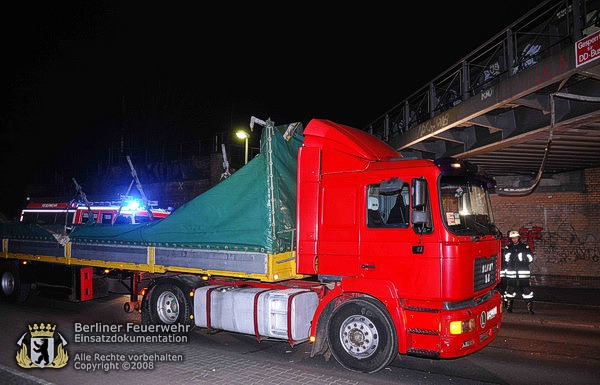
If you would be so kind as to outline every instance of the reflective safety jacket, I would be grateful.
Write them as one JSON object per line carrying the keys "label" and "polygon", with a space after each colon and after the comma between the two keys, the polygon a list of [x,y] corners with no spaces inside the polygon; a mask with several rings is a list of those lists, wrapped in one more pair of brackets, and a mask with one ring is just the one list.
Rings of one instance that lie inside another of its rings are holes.
{"label": "reflective safety jacket", "polygon": [[529,265],[533,260],[533,254],[530,249],[529,246],[521,242],[515,244],[511,243],[503,248],[503,258],[504,274],[507,279],[530,279],[530,270]]}

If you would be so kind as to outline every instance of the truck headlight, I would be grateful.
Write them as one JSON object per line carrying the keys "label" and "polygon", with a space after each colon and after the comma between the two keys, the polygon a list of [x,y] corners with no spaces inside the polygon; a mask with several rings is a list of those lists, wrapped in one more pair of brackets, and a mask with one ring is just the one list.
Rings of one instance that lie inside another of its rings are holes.
{"label": "truck headlight", "polygon": [[476,326],[475,319],[471,318],[471,319],[459,321],[451,321],[450,324],[449,328],[450,334],[455,334],[453,335],[460,334],[470,332],[476,329]]}

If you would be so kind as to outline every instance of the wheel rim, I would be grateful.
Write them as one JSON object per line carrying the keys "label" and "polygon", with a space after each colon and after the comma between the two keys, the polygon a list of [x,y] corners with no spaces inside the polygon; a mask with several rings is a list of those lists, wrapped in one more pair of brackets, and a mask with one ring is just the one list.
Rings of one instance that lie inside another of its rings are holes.
{"label": "wheel rim", "polygon": [[340,341],[347,353],[356,358],[360,359],[369,357],[375,352],[379,344],[379,334],[375,325],[371,320],[363,316],[354,315],[347,318],[342,324],[340,328]]}
{"label": "wheel rim", "polygon": [[11,295],[14,291],[14,277],[12,273],[8,271],[6,271],[2,276],[1,284],[2,290],[2,292],[6,295]]}
{"label": "wheel rim", "polygon": [[174,323],[178,319],[179,315],[179,303],[174,293],[169,291],[165,291],[159,295],[157,302],[157,312],[162,322],[167,323]]}

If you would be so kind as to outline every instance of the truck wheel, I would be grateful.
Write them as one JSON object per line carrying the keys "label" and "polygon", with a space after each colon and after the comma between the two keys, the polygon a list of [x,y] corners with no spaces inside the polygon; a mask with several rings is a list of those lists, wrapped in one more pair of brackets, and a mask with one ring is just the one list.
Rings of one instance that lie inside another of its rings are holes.
{"label": "truck wheel", "polygon": [[329,323],[328,332],[329,343],[332,354],[343,367],[353,371],[371,373],[381,370],[395,359],[398,353],[397,337],[393,323],[384,307],[373,300],[364,298],[347,301],[334,310]]}
{"label": "truck wheel", "polygon": [[149,293],[148,306],[142,311],[142,322],[156,324],[191,324],[192,306],[186,298],[182,290],[177,285],[170,283],[162,283],[151,289]]}
{"label": "truck wheel", "polygon": [[15,303],[23,302],[28,298],[32,284],[22,282],[18,266],[7,264],[0,268],[0,296],[8,302]]}

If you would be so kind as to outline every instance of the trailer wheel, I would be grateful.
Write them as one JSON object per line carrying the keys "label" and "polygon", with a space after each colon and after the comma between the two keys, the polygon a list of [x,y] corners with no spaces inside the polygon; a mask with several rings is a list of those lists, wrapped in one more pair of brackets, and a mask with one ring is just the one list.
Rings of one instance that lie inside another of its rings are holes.
{"label": "trailer wheel", "polygon": [[6,264],[0,267],[0,295],[6,302],[17,303],[24,302],[30,294],[31,284],[22,282],[22,278],[19,269],[18,265],[10,264]]}
{"label": "trailer wheel", "polygon": [[186,298],[181,288],[172,283],[162,283],[152,288],[148,294],[148,306],[142,311],[142,320],[144,323],[159,324],[191,324],[192,306]]}
{"label": "trailer wheel", "polygon": [[329,344],[333,355],[342,366],[353,371],[371,373],[381,370],[395,359],[398,353],[397,337],[393,323],[384,307],[373,300],[364,298],[347,301],[335,309],[329,322],[328,333]]}

